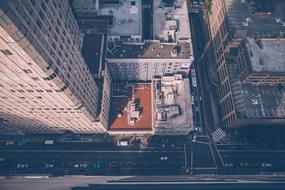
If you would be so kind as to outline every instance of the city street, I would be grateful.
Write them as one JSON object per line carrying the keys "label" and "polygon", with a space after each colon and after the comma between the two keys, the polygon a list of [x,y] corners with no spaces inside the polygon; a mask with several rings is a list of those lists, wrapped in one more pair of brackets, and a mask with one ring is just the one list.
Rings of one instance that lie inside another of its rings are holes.
{"label": "city street", "polygon": [[12,145],[8,146],[3,143],[1,145],[0,155],[4,160],[0,162],[1,164],[1,171],[6,174],[35,174],[42,173],[54,175],[122,175],[135,174],[140,175],[155,174],[159,175],[174,174],[178,175],[185,174],[185,169],[188,161],[186,149],[188,148],[186,144],[180,147],[173,144],[167,144],[165,143],[159,147],[155,146],[139,147],[135,145],[127,147],[119,147],[113,144],[107,143],[62,142],[51,145],[46,145],[42,143],[32,142],[34,143],[27,143],[24,145]]}
{"label": "city street", "polygon": [[193,143],[190,138],[183,141],[177,139],[178,143],[174,144],[175,138],[169,137],[170,140],[165,140],[168,138],[157,139],[147,145],[137,144],[132,144],[127,147],[118,147],[115,143],[81,142],[56,142],[51,145],[47,145],[40,142],[28,142],[24,145],[17,143],[13,145],[0,144],[1,149],[0,154],[1,159],[0,164],[0,170],[2,175],[36,174],[46,174],[58,176],[65,175],[163,175],[204,174],[258,174],[270,172],[277,172],[281,173],[285,171],[285,149],[281,147],[270,147],[248,144],[216,144],[208,136],[197,136]]}
{"label": "city street", "polygon": [[202,123],[203,126],[205,126],[206,133],[209,133],[215,130],[212,105],[211,99],[212,93],[210,92],[215,92],[214,88],[211,84],[211,82],[209,78],[208,73],[207,63],[200,61],[199,59],[203,53],[205,41],[204,38],[204,31],[203,24],[201,20],[201,15],[199,14],[193,13],[189,13],[190,22],[192,31],[193,39],[192,37],[193,43],[194,54],[196,58],[196,60],[194,63],[194,67],[196,71],[198,93],[197,94],[199,101],[200,112],[201,116],[199,117],[203,118]]}

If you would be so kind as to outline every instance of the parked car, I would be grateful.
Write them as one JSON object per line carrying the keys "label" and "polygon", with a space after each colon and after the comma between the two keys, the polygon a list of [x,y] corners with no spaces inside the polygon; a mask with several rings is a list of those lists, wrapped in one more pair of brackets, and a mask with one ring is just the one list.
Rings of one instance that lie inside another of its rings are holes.
{"label": "parked car", "polygon": [[9,146],[10,145],[14,145],[14,141],[10,140],[8,140],[7,142],[6,140],[6,145]]}
{"label": "parked car", "polygon": [[28,164],[27,164],[19,163],[21,164],[17,164],[17,168],[19,169],[24,168],[28,168]]}
{"label": "parked car", "polygon": [[46,168],[53,168],[54,166],[54,164],[46,164]]}
{"label": "parked car", "polygon": [[124,147],[129,146],[129,140],[125,139],[120,140],[118,142],[118,146]]}
{"label": "parked car", "polygon": [[261,166],[266,168],[271,167],[272,167],[272,164],[270,163],[262,163]]}

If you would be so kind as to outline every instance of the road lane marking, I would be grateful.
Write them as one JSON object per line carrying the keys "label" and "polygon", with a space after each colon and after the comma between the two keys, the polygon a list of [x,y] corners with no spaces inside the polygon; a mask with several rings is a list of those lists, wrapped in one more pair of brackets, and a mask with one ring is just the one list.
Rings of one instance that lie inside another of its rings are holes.
{"label": "road lane marking", "polygon": [[184,143],[184,158],[185,164],[185,168],[187,168],[187,156],[186,153],[187,155],[186,148],[186,143]]}

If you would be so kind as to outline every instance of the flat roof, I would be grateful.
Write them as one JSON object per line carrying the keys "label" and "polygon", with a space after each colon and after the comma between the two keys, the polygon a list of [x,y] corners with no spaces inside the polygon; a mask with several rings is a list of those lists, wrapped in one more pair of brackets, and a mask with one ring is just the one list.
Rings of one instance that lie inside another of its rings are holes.
{"label": "flat roof", "polygon": [[112,15],[113,17],[113,23],[114,24],[109,27],[109,34],[112,35],[128,36],[133,35],[142,35],[142,7],[141,0],[123,0],[119,5],[117,4],[112,5],[110,4],[102,6],[100,8],[98,11],[98,15]]}
{"label": "flat roof", "polygon": [[84,59],[90,70],[92,74],[100,74],[101,69],[102,69],[104,50],[104,35],[102,34],[85,34],[84,36],[82,49],[81,51]]}
{"label": "flat roof", "polygon": [[[109,116],[109,126],[108,124],[109,131],[152,131],[152,112],[151,87],[151,83],[119,83],[115,83],[112,85],[112,89],[111,106]],[[141,115],[139,119],[135,122],[133,126],[128,124],[128,120],[127,105],[130,100],[137,100],[140,108],[140,113]]]}
{"label": "flat roof", "polygon": [[[239,117],[243,119],[285,119],[285,85],[256,85],[252,84],[242,83],[236,75],[230,74],[231,86],[233,93],[234,102],[236,111]],[[230,64],[232,65],[228,65],[229,73],[232,73],[237,70],[236,65]]]}
{"label": "flat roof", "polygon": [[279,39],[280,38],[270,39],[272,38],[261,39],[247,38],[245,43],[249,52],[249,55],[251,62],[252,69],[257,72],[264,72],[268,71],[275,72],[285,72],[285,38]]}
{"label": "flat roof", "polygon": [[[192,109],[190,88],[189,79],[183,79],[181,75],[180,81],[171,82],[172,78],[175,78],[175,74],[174,76],[162,77],[161,80],[155,80],[154,82],[155,96],[154,94],[155,102],[155,116],[156,114],[155,123],[155,130],[166,131],[170,131],[175,132],[184,131],[190,132],[193,128]],[[165,113],[166,117],[163,119],[159,119],[161,113]]]}
{"label": "flat roof", "polygon": [[283,26],[285,23],[285,2],[278,0],[265,0],[272,5],[272,12],[268,13],[269,12],[260,12],[260,10],[266,10],[261,8],[260,7],[261,1],[266,1],[262,0],[252,1],[245,0],[244,2],[239,0],[224,0],[228,17],[227,16],[231,29],[235,31],[239,30],[243,30],[247,32],[247,36],[273,37],[276,36],[279,31],[285,31],[285,27]]}
{"label": "flat roof", "polygon": [[[158,42],[146,42],[140,45],[136,44],[126,44],[122,42],[119,41],[115,42],[109,41],[108,44],[107,53],[106,57],[109,58],[144,58],[165,59],[190,59],[193,54],[191,50],[191,44],[187,42],[181,42],[177,44],[165,44]],[[171,50],[176,49],[177,53],[177,56],[172,56]]]}
{"label": "flat roof", "polygon": [[153,3],[153,30],[155,38],[155,39],[166,38],[167,38],[169,32],[170,32],[169,28],[173,25],[177,25],[177,30],[176,28],[175,35],[177,40],[182,39],[186,39],[187,37],[190,41],[191,36],[189,20],[188,16],[188,12],[187,1],[185,0],[175,0],[173,6],[168,6],[164,4],[162,0],[154,0]]}

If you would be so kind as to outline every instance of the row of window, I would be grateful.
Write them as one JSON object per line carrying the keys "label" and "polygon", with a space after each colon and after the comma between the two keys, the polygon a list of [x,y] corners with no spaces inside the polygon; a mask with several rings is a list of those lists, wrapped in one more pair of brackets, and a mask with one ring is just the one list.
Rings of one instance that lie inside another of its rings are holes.
{"label": "row of window", "polygon": [[[77,80],[76,78],[76,83],[74,82],[77,86],[76,89],[79,90],[79,85],[81,89],[81,87],[86,87],[83,89],[83,93],[79,93],[79,95],[83,95],[85,99],[87,99],[86,95],[90,96],[89,97],[90,100],[96,92],[94,87],[93,88],[85,83],[87,80],[89,85],[91,75],[89,78],[88,78],[80,76],[80,79],[84,85],[78,84]],[[44,55],[45,50],[42,47],[38,40],[44,41],[40,35],[39,38],[35,38],[31,37],[31,40],[34,47],[40,52]],[[31,25],[29,26],[32,30],[33,31],[29,34],[34,33],[35,30],[37,33],[36,27],[41,28],[43,27],[42,21],[40,19],[34,26]],[[31,45],[28,45],[25,50],[29,53],[32,53],[33,49]],[[20,32],[15,34],[14,38],[17,40],[17,39],[22,37]],[[44,17],[44,12],[39,8],[36,10],[40,10],[39,15],[39,17]],[[76,23],[70,18],[69,17],[70,22],[70,26],[74,25]],[[35,58],[35,60],[38,64],[42,61],[43,61],[40,57],[37,61]],[[45,5],[41,4],[43,10],[48,10]],[[49,60],[49,65],[45,68],[49,69],[52,65],[50,61]],[[39,78],[37,77],[32,77],[33,80],[39,80]],[[91,92],[88,90],[89,93],[87,94],[86,91],[87,88],[92,90]],[[57,60],[58,66],[61,63],[58,58]],[[4,53],[8,55],[10,53],[6,51],[2,53]],[[36,3],[37,2],[33,2],[32,3],[35,7]],[[57,29],[60,33],[58,25],[55,29]],[[27,70],[23,72],[29,73],[31,72]],[[73,29],[70,31],[77,31],[78,33],[78,30]],[[29,21],[28,24],[32,24],[32,21]],[[63,45],[61,44],[60,48],[63,49]],[[60,90],[68,88],[66,87],[68,86],[63,86],[65,87]],[[83,70],[86,70],[86,65],[84,68],[83,66]],[[24,27],[20,27],[25,30],[27,29]],[[30,18],[27,16],[22,18]],[[74,59],[78,59],[76,55]],[[93,82],[93,87],[94,85],[95,87],[95,82]],[[52,78],[56,77],[52,75],[51,78]],[[61,3],[56,4],[60,6]],[[60,13],[60,14],[62,18],[62,13]],[[28,8],[30,6],[27,6],[27,10]],[[30,11],[33,10],[34,9],[30,9]],[[57,35],[52,35],[55,36],[59,36]],[[48,55],[44,56],[46,58],[47,56]],[[75,76],[75,73],[72,75]],[[22,11],[20,12],[24,12],[26,11]],[[74,37],[76,36],[74,33]],[[79,72],[77,73],[81,73],[83,72]],[[23,15],[21,16],[25,16],[25,15]],[[62,40],[60,39],[59,39],[57,40]],[[71,71],[71,69],[68,70]],[[87,71],[88,73],[88,68]]]}
{"label": "row of window", "polygon": [[3,50],[0,50],[3,54],[7,56],[12,55],[13,55],[11,51],[7,49]]}

